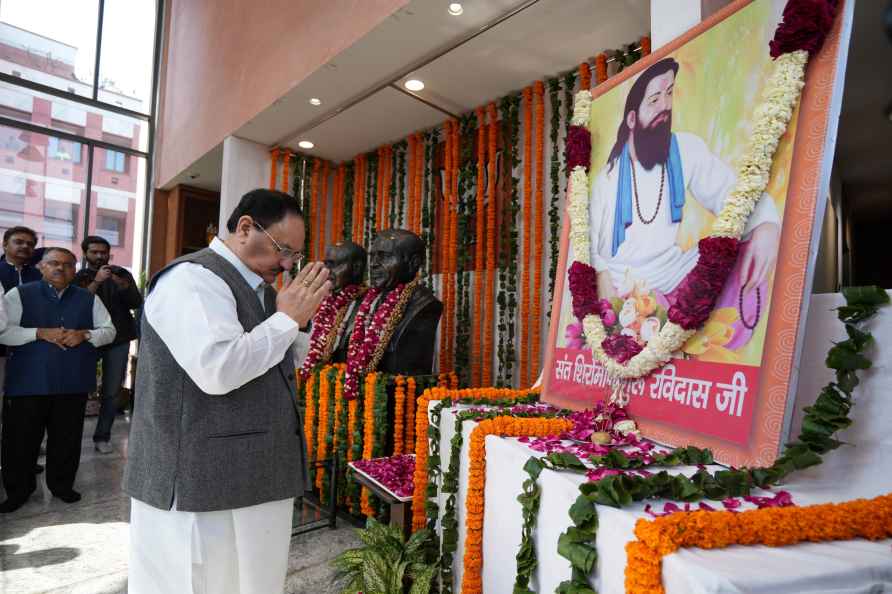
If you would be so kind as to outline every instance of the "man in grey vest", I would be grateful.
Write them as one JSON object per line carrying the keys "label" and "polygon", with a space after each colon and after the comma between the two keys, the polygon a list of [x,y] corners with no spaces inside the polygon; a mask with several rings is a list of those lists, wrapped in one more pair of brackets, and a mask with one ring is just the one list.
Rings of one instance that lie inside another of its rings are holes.
{"label": "man in grey vest", "polygon": [[271,286],[279,274],[301,263],[306,226],[295,199],[285,193],[257,189],[244,195],[228,220],[226,241],[215,238],[208,248],[174,261],[152,278],[144,311],[136,386],[136,400],[123,487],[131,497],[129,594],[274,594],[284,589],[294,497],[303,493],[306,477],[303,424],[296,406],[295,368],[300,366],[308,348],[308,334],[302,332],[331,288],[327,270],[318,262],[302,268],[291,283],[277,294]]}

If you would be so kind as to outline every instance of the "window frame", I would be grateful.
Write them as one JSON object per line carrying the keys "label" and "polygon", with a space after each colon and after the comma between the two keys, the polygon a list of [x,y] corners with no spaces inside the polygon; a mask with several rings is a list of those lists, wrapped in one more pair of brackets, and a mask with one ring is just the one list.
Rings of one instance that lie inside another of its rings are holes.
{"label": "window frame", "polygon": [[[10,85],[136,119],[145,123],[147,128],[147,147],[144,151],[71,132],[15,119],[0,112],[0,126],[44,135],[61,140],[79,144],[87,148],[86,163],[83,158],[73,163],[87,167],[86,172],[83,231],[83,236],[89,235],[91,201],[93,189],[93,172],[95,164],[95,149],[99,148],[121,154],[123,161],[123,171],[109,170],[122,175],[129,175],[130,157],[141,157],[146,160],[145,173],[145,185],[141,265],[142,270],[147,270],[150,250],[150,222],[153,216],[154,176],[154,153],[158,100],[161,54],[163,39],[165,0],[155,0],[155,22],[150,104],[148,113],[139,112],[98,99],[104,17],[105,0],[99,0],[96,31],[96,39],[92,97],[81,96],[69,91],[46,85],[11,74],[0,72],[0,81]],[[47,159],[56,157],[47,150]]]}

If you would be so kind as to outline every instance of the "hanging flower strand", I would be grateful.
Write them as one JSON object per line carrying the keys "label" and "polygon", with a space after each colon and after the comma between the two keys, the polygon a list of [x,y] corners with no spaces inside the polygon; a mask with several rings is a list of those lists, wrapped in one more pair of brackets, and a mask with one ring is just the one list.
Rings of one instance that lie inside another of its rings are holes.
{"label": "hanging flower strand", "polygon": [[475,300],[471,325],[472,329],[471,381],[473,386],[481,386],[482,347],[481,324],[485,292],[482,280],[483,274],[485,236],[485,184],[486,132],[484,107],[478,107],[475,112],[477,123],[477,152],[476,209],[475,220],[476,224],[474,266],[475,284],[474,288]]}
{"label": "hanging flower strand", "polygon": [[483,321],[484,333],[483,356],[483,385],[490,386],[493,382],[493,363],[495,308],[495,281],[497,270],[495,237],[497,236],[496,221],[496,160],[498,125],[498,119],[495,103],[491,103],[486,107],[489,121],[487,183],[487,231],[486,235],[487,259],[484,273],[486,277],[486,309]]}
{"label": "hanging flower strand", "polygon": [[531,337],[531,373],[528,384],[532,385],[539,372],[540,367],[542,304],[543,253],[544,239],[544,213],[543,190],[544,174],[544,86],[542,81],[536,81],[534,87],[535,109],[535,124],[536,128],[535,137],[536,147],[534,164],[535,168],[535,197],[533,209],[534,226],[533,231],[534,260],[532,265],[534,278],[533,283],[533,299],[531,313],[532,332]]}
{"label": "hanging flower strand", "polygon": [[523,238],[522,255],[520,260],[521,274],[521,293],[519,322],[521,330],[519,344],[520,353],[519,378],[521,385],[531,385],[529,356],[530,338],[530,280],[532,225],[532,87],[526,87],[523,91],[523,115],[524,137],[523,170],[523,224],[522,228]]}

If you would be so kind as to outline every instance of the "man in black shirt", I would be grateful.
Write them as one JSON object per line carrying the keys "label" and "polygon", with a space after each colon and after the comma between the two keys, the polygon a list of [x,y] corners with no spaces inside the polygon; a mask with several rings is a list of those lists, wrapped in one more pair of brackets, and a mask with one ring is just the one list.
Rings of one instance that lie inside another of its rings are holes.
{"label": "man in black shirt", "polygon": [[131,310],[142,307],[142,297],[131,274],[122,267],[110,265],[110,243],[100,236],[87,236],[81,244],[88,266],[77,273],[75,283],[97,295],[108,310],[116,330],[116,335],[113,343],[100,349],[102,365],[101,402],[99,417],[93,439],[96,451],[107,454],[114,452],[110,443],[111,429],[117,412],[116,399],[126,373],[130,342],[137,337],[136,326]]}

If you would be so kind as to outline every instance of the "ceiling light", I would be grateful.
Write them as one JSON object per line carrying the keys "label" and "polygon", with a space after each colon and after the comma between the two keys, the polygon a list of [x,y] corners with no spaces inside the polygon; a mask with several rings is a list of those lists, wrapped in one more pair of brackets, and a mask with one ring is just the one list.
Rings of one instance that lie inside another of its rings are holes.
{"label": "ceiling light", "polygon": [[461,4],[456,2],[457,3],[450,3],[448,8],[449,14],[455,16],[460,16],[463,12],[463,8]]}
{"label": "ceiling light", "polygon": [[305,140],[303,140],[298,143],[299,147],[303,149],[311,149],[315,146],[313,142]]}
{"label": "ceiling light", "polygon": [[314,97],[309,99],[309,103],[314,106],[318,106],[323,102],[319,99]]}
{"label": "ceiling light", "polygon": [[411,79],[404,83],[405,88],[411,91],[416,92],[423,90],[425,86],[423,82],[419,80],[415,79]]}

